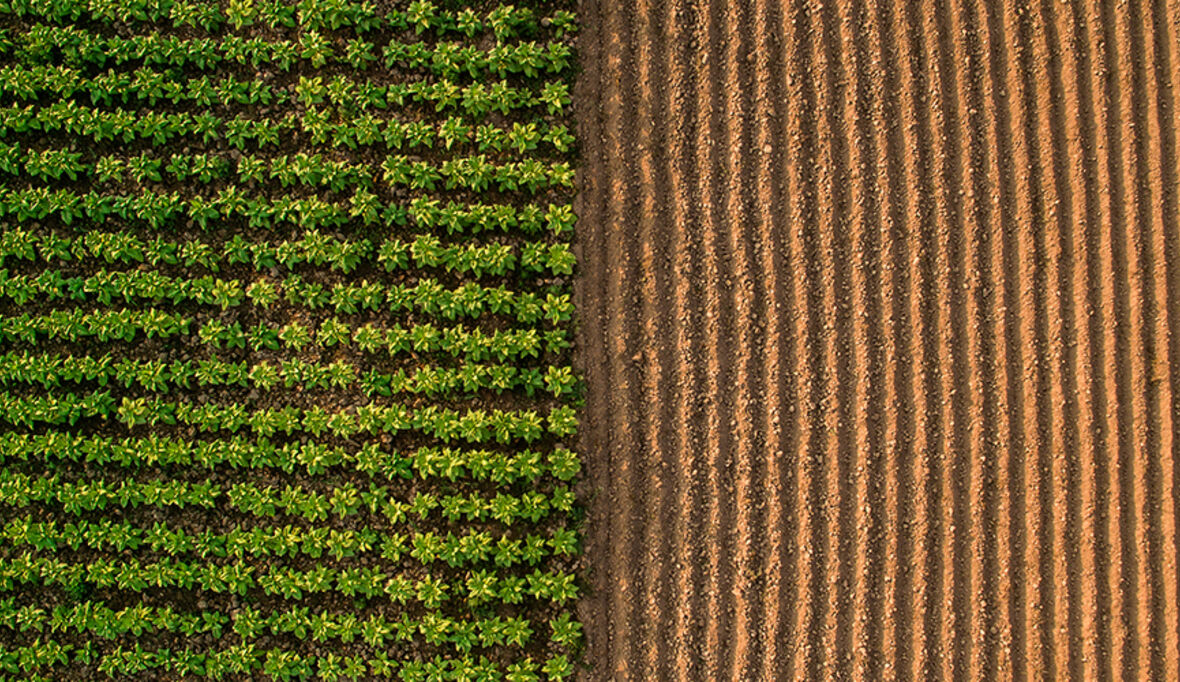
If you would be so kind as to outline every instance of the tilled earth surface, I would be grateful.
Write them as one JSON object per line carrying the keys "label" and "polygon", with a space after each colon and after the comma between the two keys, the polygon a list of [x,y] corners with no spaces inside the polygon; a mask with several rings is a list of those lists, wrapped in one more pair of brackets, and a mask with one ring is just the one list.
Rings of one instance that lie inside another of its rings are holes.
{"label": "tilled earth surface", "polygon": [[1172,0],[1122,2],[1004,1],[583,0],[579,127],[584,153],[579,202],[581,359],[589,387],[583,446],[590,471],[589,598],[583,604],[594,679],[697,680],[880,679],[1165,679],[1180,670],[1176,522],[1180,400],[1180,273],[1175,116],[1180,4]]}

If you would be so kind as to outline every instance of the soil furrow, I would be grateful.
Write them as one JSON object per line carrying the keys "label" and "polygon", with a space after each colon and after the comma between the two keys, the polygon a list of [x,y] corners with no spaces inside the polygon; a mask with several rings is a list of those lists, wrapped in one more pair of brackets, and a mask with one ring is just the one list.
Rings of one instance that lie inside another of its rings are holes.
{"label": "soil furrow", "polygon": [[633,424],[626,402],[629,397],[626,366],[628,330],[621,327],[626,307],[632,302],[624,294],[626,265],[635,255],[624,251],[625,230],[618,229],[625,221],[623,203],[629,190],[624,173],[622,63],[626,56],[621,11],[607,6],[602,21],[607,32],[604,86],[598,97],[602,113],[601,128],[604,139],[604,172],[608,174],[608,188],[602,195],[603,207],[601,219],[608,227],[602,250],[608,266],[604,269],[602,287],[606,355],[608,378],[604,383],[609,407],[605,419],[611,426],[602,445],[606,453],[612,509],[608,520],[611,542],[607,545],[609,574],[621,579],[607,594],[606,612],[609,625],[607,654],[602,663],[615,673],[625,678],[630,674],[632,664],[627,655],[631,635],[628,608],[636,587],[630,582],[631,552],[635,543],[630,535],[635,485],[632,478],[636,462],[620,455],[624,444],[630,441]]}
{"label": "soil furrow", "polygon": [[855,222],[851,243],[856,252],[852,274],[853,304],[858,313],[853,316],[854,366],[865,368],[857,383],[856,456],[856,558],[853,642],[858,642],[854,673],[861,679],[880,679],[883,668],[881,616],[885,597],[883,548],[886,520],[885,420],[886,416],[885,353],[882,295],[881,251],[882,223],[879,177],[880,111],[880,75],[870,56],[879,52],[879,34],[871,29],[866,36],[855,35],[854,28],[870,26],[864,2],[848,3],[848,14],[841,18],[845,41],[852,46],[854,89],[852,115],[856,121],[853,184],[855,205],[862,208]]}
{"label": "soil furrow", "polygon": [[[757,292],[752,270],[752,253],[757,235],[746,194],[751,155],[749,132],[753,84],[749,81],[749,32],[740,30],[753,22],[751,2],[732,3],[725,17],[723,82],[736,84],[725,92],[724,183],[715,185],[722,188],[725,196],[717,198],[715,205],[723,208],[725,217],[714,223],[720,271],[716,280],[727,294],[721,301],[721,353],[730,358],[729,369],[721,375],[725,408],[720,412],[721,437],[718,448],[731,453],[723,469],[729,477],[724,486],[729,522],[726,529],[728,541],[722,543],[723,560],[719,570],[730,578],[722,593],[722,611],[728,619],[730,643],[714,674],[724,678],[741,679],[740,669],[757,636],[751,630],[750,608],[758,577],[753,570],[752,543],[741,540],[751,537],[753,451],[760,449],[754,439],[758,432],[757,415],[752,413],[752,395],[760,390],[751,384],[757,379],[753,363],[762,355],[755,350],[755,336],[760,337],[761,316],[755,307]],[[743,216],[750,229],[741,233],[725,225],[734,216]]]}
{"label": "soil furrow", "polygon": [[1140,668],[1153,678],[1164,677],[1164,603],[1162,566],[1161,507],[1162,502],[1159,422],[1161,390],[1155,375],[1158,361],[1157,344],[1156,258],[1153,215],[1154,197],[1160,193],[1154,182],[1158,176],[1148,155],[1149,136],[1152,132],[1148,119],[1149,89],[1153,86],[1146,71],[1150,56],[1146,50],[1142,21],[1144,12],[1137,10],[1124,12],[1120,40],[1125,44],[1130,63],[1129,90],[1131,113],[1126,123],[1129,128],[1132,168],[1128,171],[1135,189],[1133,238],[1134,252],[1133,282],[1128,283],[1136,289],[1133,304],[1137,309],[1132,325],[1136,339],[1133,364],[1136,423],[1136,448],[1139,467],[1135,483],[1138,507],[1136,545],[1140,563],[1138,578],[1141,585],[1139,633],[1145,638],[1139,662]]}
{"label": "soil furrow", "polygon": [[778,377],[784,422],[781,428],[783,457],[779,464],[782,497],[781,530],[783,538],[780,560],[780,593],[774,678],[792,680],[806,663],[804,644],[808,641],[809,631],[804,620],[809,610],[804,595],[810,545],[806,541],[805,527],[809,520],[805,505],[805,469],[809,460],[803,446],[807,435],[805,401],[807,359],[804,351],[810,342],[810,329],[804,316],[806,295],[800,226],[813,217],[814,195],[809,165],[800,156],[789,152],[808,140],[806,118],[811,93],[804,80],[794,76],[801,52],[795,49],[801,39],[798,12],[793,13],[779,0],[773,0],[774,18],[770,31],[779,30],[781,46],[770,55],[779,57],[772,84],[773,100],[784,104],[778,122],[777,149],[772,149],[771,156],[778,167],[775,177],[775,202],[784,208],[773,212],[778,256],[784,292],[780,309],[786,327],[783,333],[785,341],[781,355],[789,368]]}
{"label": "soil furrow", "polygon": [[[588,388],[588,405],[582,420],[579,448],[583,454],[586,470],[582,496],[589,504],[585,551],[590,560],[586,561],[590,596],[579,605],[579,614],[587,629],[586,657],[601,661],[609,655],[610,617],[605,606],[614,587],[611,581],[613,573],[607,559],[611,552],[608,529],[612,510],[609,455],[603,446],[609,434],[608,413],[609,401],[593,399],[594,391],[608,387],[604,306],[606,281],[604,247],[607,230],[583,229],[576,250],[581,277],[576,280],[575,299],[580,315],[578,346],[581,372]],[[608,190],[602,185],[610,178],[604,169],[605,134],[601,107],[597,105],[605,89],[605,68],[584,68],[574,87],[578,137],[582,142],[582,166],[579,172],[579,191],[574,204],[581,225],[602,225]],[[579,55],[584,64],[600,65],[604,58],[602,48],[602,6],[595,2],[587,2],[580,7],[584,28],[578,43]]]}
{"label": "soil furrow", "polygon": [[[786,126],[784,76],[776,69],[783,66],[780,5],[774,0],[755,1],[755,53],[768,56],[765,63],[755,62],[757,84],[754,91],[756,134],[751,148],[758,157],[748,211],[758,218],[757,278],[765,278],[762,309],[766,336],[760,347],[764,350],[759,379],[764,392],[754,395],[762,401],[763,450],[754,452],[755,466],[767,495],[752,532],[766,537],[760,563],[755,567],[764,583],[754,593],[760,598],[751,620],[762,625],[762,650],[755,648],[749,653],[743,677],[747,679],[783,679],[787,648],[781,628],[784,618],[793,611],[793,599],[788,602],[794,578],[793,552],[788,544],[794,525],[794,503],[787,502],[794,489],[791,473],[795,458],[794,419],[787,406],[793,406],[794,334],[788,306],[791,300],[791,266],[783,233],[791,219],[783,185],[786,181],[778,137]],[[763,206],[774,208],[763,212]]]}
{"label": "soil furrow", "polygon": [[1122,121],[1129,103],[1121,72],[1126,58],[1118,37],[1119,22],[1113,7],[1101,3],[1096,27],[1102,49],[1104,132],[1106,142],[1105,177],[1108,201],[1105,253],[1110,258],[1104,270],[1104,295],[1112,328],[1110,332],[1112,358],[1107,362],[1108,391],[1113,391],[1108,427],[1114,437],[1114,451],[1111,459],[1116,510],[1112,519],[1117,555],[1117,578],[1112,577],[1117,624],[1114,667],[1124,679],[1138,676],[1141,644],[1137,635],[1139,622],[1139,567],[1135,544],[1134,491],[1135,467],[1132,380],[1130,294],[1128,290],[1127,220],[1128,206],[1124,160],[1127,154]]}
{"label": "soil furrow", "polygon": [[934,104],[940,161],[935,178],[938,230],[935,243],[941,254],[936,280],[940,313],[938,358],[941,401],[936,408],[945,427],[939,484],[941,500],[940,557],[942,586],[947,595],[947,612],[941,620],[940,637],[943,654],[938,662],[944,679],[963,679],[969,672],[968,638],[970,629],[969,552],[967,544],[969,456],[967,450],[969,425],[966,416],[967,385],[966,290],[963,241],[964,221],[963,182],[966,151],[963,144],[964,111],[959,99],[959,66],[963,64],[962,47],[954,41],[961,29],[955,22],[950,1],[934,0],[929,10],[934,24],[927,31],[936,65],[937,83]]}
{"label": "soil furrow", "polygon": [[[800,458],[800,506],[802,521],[797,535],[803,567],[798,580],[799,601],[806,606],[798,611],[797,637],[801,642],[801,676],[816,679],[823,676],[825,619],[829,603],[826,576],[828,529],[824,495],[826,465],[824,453],[826,432],[824,414],[829,363],[826,357],[823,274],[818,255],[822,240],[820,229],[818,164],[809,156],[795,161],[792,193],[799,205],[791,212],[799,218],[792,227],[792,252],[798,263],[798,306],[806,320],[802,348],[806,349],[806,369],[802,369],[805,395],[798,408],[805,435]],[[791,72],[798,81],[798,105],[792,108],[797,137],[792,149],[814,149],[815,158],[821,158],[824,143],[817,134],[815,123],[819,102],[815,70],[819,68],[812,43],[812,10],[806,3],[796,3],[791,22],[793,27]]]}
{"label": "soil furrow", "polygon": [[919,495],[916,537],[920,537],[920,569],[915,589],[922,625],[920,633],[916,632],[914,667],[918,676],[930,679],[940,676],[939,663],[943,651],[940,636],[944,595],[941,542],[942,519],[943,423],[941,405],[943,401],[939,349],[941,311],[938,302],[937,278],[940,266],[936,237],[938,233],[935,182],[936,167],[935,118],[932,103],[934,58],[924,38],[928,25],[916,3],[905,4],[906,40],[909,47],[910,92],[912,97],[914,139],[910,151],[915,187],[915,212],[917,225],[915,281],[918,294],[915,301],[921,342],[921,365],[918,371],[922,399],[919,412],[917,452],[922,453],[918,462]]}
{"label": "soil furrow", "polygon": [[641,203],[646,184],[636,180],[645,176],[640,168],[642,136],[626,128],[622,122],[639,120],[641,108],[640,84],[637,69],[639,47],[634,39],[636,13],[619,9],[617,18],[619,49],[617,54],[618,78],[614,81],[617,101],[608,104],[608,111],[620,142],[611,168],[619,187],[612,197],[613,237],[607,251],[615,270],[612,279],[618,291],[614,295],[608,335],[615,341],[611,361],[617,382],[611,400],[618,411],[614,423],[622,422],[612,447],[613,468],[619,480],[620,504],[615,513],[620,526],[619,537],[627,539],[615,554],[616,570],[624,577],[625,593],[613,615],[625,636],[619,637],[612,649],[614,667],[625,680],[641,674],[645,630],[643,568],[646,552],[644,533],[650,457],[625,457],[621,453],[648,452],[642,380],[650,365],[642,359],[646,349],[644,309],[649,292],[641,285],[644,277],[644,234],[649,218],[641,215]]}
{"label": "soil furrow", "polygon": [[[1079,451],[1078,424],[1079,415],[1075,344],[1064,343],[1057,354],[1056,373],[1050,400],[1060,410],[1054,451],[1056,497],[1054,515],[1061,523],[1056,536],[1054,582],[1065,589],[1056,605],[1055,620],[1064,631],[1064,641],[1057,642],[1060,668],[1074,679],[1083,677],[1080,556],[1081,510],[1081,483],[1080,458],[1069,455]],[[1039,31],[1045,40],[1044,52],[1048,78],[1048,103],[1042,123],[1041,139],[1046,139],[1049,153],[1045,165],[1053,170],[1051,202],[1054,207],[1054,236],[1050,241],[1051,259],[1054,263],[1055,299],[1051,314],[1053,340],[1074,339],[1078,334],[1074,307],[1075,239],[1074,190],[1069,179],[1069,159],[1066,147],[1066,114],[1062,107],[1065,96],[1060,54],[1061,45],[1050,4],[1042,2]]]}
{"label": "soil furrow", "polygon": [[822,505],[827,511],[827,537],[829,560],[826,564],[827,593],[831,601],[825,620],[824,671],[827,678],[851,679],[853,659],[852,628],[856,584],[855,461],[856,362],[852,329],[852,194],[850,122],[854,117],[849,79],[850,45],[841,39],[835,3],[820,5],[813,32],[824,76],[819,108],[828,143],[819,158],[826,160],[823,182],[828,203],[820,221],[822,245],[816,276],[824,282],[826,327],[831,343],[826,361],[829,368],[824,415],[827,435],[823,460],[825,482]]}
{"label": "soil furrow", "polygon": [[1157,332],[1165,345],[1168,369],[1160,428],[1163,483],[1162,492],[1167,502],[1162,532],[1165,538],[1172,538],[1165,548],[1165,590],[1166,664],[1172,668],[1180,666],[1180,536],[1175,515],[1180,512],[1180,441],[1174,430],[1176,421],[1180,416],[1180,298],[1174,294],[1180,290],[1180,233],[1180,209],[1177,205],[1178,176],[1174,109],[1177,103],[1177,66],[1173,60],[1173,37],[1168,31],[1174,16],[1161,0],[1153,0],[1149,22],[1155,57],[1152,61],[1156,90],[1154,113],[1158,133],[1160,195],[1158,200],[1159,212],[1156,216],[1156,235],[1163,275],[1157,274],[1164,295],[1163,318]]}
{"label": "soil furrow", "polygon": [[1069,36],[1074,65],[1074,86],[1077,92],[1072,120],[1076,127],[1081,183],[1083,200],[1079,218],[1081,235],[1079,240],[1085,264],[1076,296],[1087,318],[1082,346],[1086,354],[1084,361],[1079,361],[1083,419],[1081,447],[1088,470],[1083,489],[1084,517],[1088,519],[1083,556],[1086,593],[1092,595],[1093,605],[1087,608],[1089,626],[1085,639],[1085,657],[1094,662],[1087,674],[1098,679],[1112,679],[1113,615],[1111,565],[1109,440],[1106,373],[1104,368],[1107,312],[1103,303],[1103,241],[1101,233],[1105,214],[1100,183],[1103,171],[1098,158],[1099,121],[1096,111],[1101,102],[1093,77],[1095,66],[1089,23],[1081,6],[1073,5],[1062,31],[1062,36]]}
{"label": "soil furrow", "polygon": [[1090,44],[1096,45],[1092,71],[1098,77],[1093,89],[1095,119],[1096,185],[1100,189],[1095,240],[1096,263],[1092,267],[1091,284],[1102,326],[1097,330],[1091,365],[1100,376],[1101,391],[1091,391],[1095,402],[1095,415],[1101,422],[1097,430],[1103,448],[1095,448],[1102,472],[1096,476],[1102,526],[1099,532],[1107,550],[1099,555],[1105,580],[1098,588],[1110,601],[1109,666],[1112,676],[1126,676],[1131,669],[1125,662],[1135,627],[1129,620],[1124,587],[1129,585],[1124,517],[1120,470],[1125,458],[1125,438],[1122,431],[1123,378],[1118,359],[1125,344],[1123,327],[1125,315],[1117,303],[1117,274],[1114,269],[1118,263],[1114,226],[1121,223],[1121,180],[1117,170],[1121,152],[1119,141],[1112,135],[1118,114],[1113,105],[1118,86],[1113,70],[1112,45],[1107,18],[1092,5],[1086,7],[1085,25],[1090,31]]}
{"label": "soil furrow", "polygon": [[1091,258],[1088,236],[1091,232],[1093,203],[1093,179],[1090,173],[1093,156],[1089,135],[1093,133],[1085,119],[1091,115],[1088,97],[1083,96],[1079,71],[1088,60],[1087,52],[1077,47],[1078,36],[1072,34],[1069,12],[1044,7],[1046,31],[1054,36],[1051,49],[1065,50],[1060,66],[1060,102],[1054,102],[1054,159],[1062,165],[1056,177],[1070,186],[1068,203],[1062,203],[1061,211],[1069,217],[1070,228],[1059,236],[1063,263],[1058,272],[1058,297],[1063,319],[1077,341],[1064,349],[1061,361],[1062,390],[1068,400],[1063,406],[1061,429],[1075,455],[1065,464],[1074,482],[1068,522],[1076,542],[1072,549],[1073,583],[1068,587],[1070,644],[1072,648],[1069,664],[1072,673],[1093,678],[1097,676],[1100,646],[1096,617],[1100,599],[1094,588],[1096,542],[1093,455],[1092,406],[1088,388],[1092,381],[1092,372],[1086,360],[1086,350],[1090,344],[1090,324],[1078,316],[1089,318],[1093,310],[1086,298],[1087,286],[1086,264]]}
{"label": "soil furrow", "polygon": [[658,435],[658,411],[650,408],[658,401],[658,384],[665,359],[658,346],[664,334],[659,324],[665,318],[657,312],[657,299],[665,289],[648,284],[655,275],[655,248],[667,242],[658,236],[654,177],[655,153],[641,153],[652,148],[656,130],[652,112],[654,94],[652,87],[649,7],[638,2],[633,12],[628,12],[628,44],[631,48],[624,88],[630,107],[628,119],[639,122],[635,135],[627,135],[631,145],[624,153],[629,165],[627,178],[647,178],[647,182],[628,181],[634,190],[625,213],[631,224],[621,223],[621,233],[631,235],[632,241],[628,246],[634,257],[625,277],[633,291],[626,324],[636,342],[627,355],[631,377],[629,414],[636,425],[636,439],[626,451],[649,453],[634,462],[638,482],[632,491],[634,516],[631,522],[636,540],[630,560],[631,580],[635,593],[627,616],[632,624],[629,659],[636,667],[634,675],[651,668],[653,652],[642,643],[660,636],[662,620],[649,617],[654,607],[653,593],[656,586],[652,576],[657,567],[651,557],[657,541],[653,515],[662,501],[662,479],[660,467],[665,440]]}
{"label": "soil furrow", "polygon": [[[675,41],[671,37],[683,35],[692,27],[691,10],[674,13],[675,6],[670,4],[665,29],[658,39],[666,46],[676,44],[676,50],[666,47],[663,78],[667,83],[664,100],[670,137],[666,166],[661,172],[667,176],[669,194],[664,200],[673,222],[667,225],[672,248],[675,308],[673,312],[676,329],[676,367],[673,392],[661,397],[671,406],[674,432],[670,477],[675,481],[675,499],[663,512],[664,547],[670,548],[662,557],[662,581],[668,590],[661,598],[662,607],[674,622],[673,651],[663,653],[658,670],[661,679],[675,679],[674,670],[684,674],[688,666],[690,626],[683,600],[685,595],[693,591],[691,549],[694,545],[690,510],[697,506],[698,495],[696,454],[686,417],[691,413],[695,394],[691,389],[692,379],[686,358],[693,357],[698,337],[694,332],[691,301],[700,299],[694,293],[700,285],[694,253],[681,226],[686,224],[692,204],[687,200],[689,189],[696,181],[693,131],[696,113],[678,93],[695,91],[695,74],[690,62],[692,51],[687,40]],[[672,121],[685,121],[685,125],[672,125]]]}
{"label": "soil furrow", "polygon": [[899,25],[902,17],[890,3],[875,3],[874,18],[880,37],[878,58],[882,66],[881,116],[884,120],[883,143],[885,160],[878,172],[885,177],[878,181],[884,186],[885,219],[884,236],[889,259],[884,263],[886,287],[883,294],[888,304],[885,362],[887,366],[886,407],[886,466],[894,473],[887,485],[885,578],[890,584],[882,616],[884,668],[892,679],[909,679],[912,675],[913,602],[912,604],[914,535],[912,528],[914,477],[914,370],[910,362],[914,346],[913,331],[914,323],[911,267],[915,229],[912,220],[917,193],[909,188],[912,181],[906,155],[911,139],[912,124],[902,124],[904,114],[912,117],[913,111],[908,103],[890,95],[904,86],[905,70],[904,26]]}
{"label": "soil furrow", "polygon": [[1053,580],[1053,501],[1050,426],[1051,408],[1047,400],[1048,383],[1045,350],[1047,329],[1046,296],[1045,238],[1038,226],[1046,222],[1046,207],[1042,141],[1039,126],[1041,100],[1038,81],[1030,77],[1028,69],[1039,63],[1035,42],[1037,31],[1032,12],[1017,12],[1014,38],[1019,85],[1018,108],[1020,149],[1022,214],[1027,219],[1020,222],[1016,250],[1021,256],[1015,273],[1020,285],[1020,335],[1023,351],[1017,388],[1024,406],[1021,442],[1025,444],[1022,476],[1025,490],[1026,513],[1020,521],[1026,534],[1023,557],[1016,557],[1027,569],[1027,599],[1025,603],[1024,624],[1028,651],[1027,662],[1029,676],[1053,676],[1055,661],[1053,646],[1056,586]]}
{"label": "soil furrow", "polygon": [[1055,420],[1063,401],[1051,356],[1051,342],[1058,332],[1059,322],[1052,296],[1051,276],[1057,268],[1059,256],[1053,234],[1060,225],[1061,216],[1059,186],[1053,181],[1057,171],[1053,156],[1053,104],[1055,71],[1046,48],[1046,30],[1039,13],[1030,12],[1026,45],[1033,63],[1046,66],[1045,76],[1034,79],[1025,74],[1029,96],[1026,128],[1034,161],[1029,171],[1033,175],[1035,224],[1045,227],[1031,231],[1031,286],[1035,293],[1032,306],[1032,330],[1034,366],[1035,446],[1036,491],[1040,515],[1037,523],[1039,584],[1044,587],[1036,606],[1041,628],[1039,666],[1048,676],[1064,674],[1068,660],[1067,639],[1060,636],[1067,631],[1066,610],[1069,606],[1061,568],[1065,558],[1061,542],[1067,529],[1064,499],[1060,469],[1062,461]]}
{"label": "soil furrow", "polygon": [[1023,461],[1013,442],[1019,442],[1023,419],[1017,386],[1020,360],[1018,301],[1020,287],[1014,233],[1009,227],[1021,219],[1016,194],[1014,171],[1016,152],[1012,123],[1013,91],[1016,87],[1010,52],[1010,33],[1003,7],[981,2],[982,22],[987,31],[988,91],[992,115],[991,138],[995,151],[992,172],[995,206],[991,213],[989,266],[992,270],[988,333],[982,336],[994,336],[990,353],[994,366],[992,380],[996,385],[989,391],[993,424],[988,431],[990,464],[987,468],[986,491],[993,497],[988,523],[991,536],[983,541],[985,557],[980,569],[992,576],[992,607],[995,612],[987,624],[990,633],[988,663],[999,678],[1019,678],[1024,670],[1023,589],[1023,529],[1013,521],[1024,517]]}
{"label": "soil furrow", "polygon": [[[683,158],[685,146],[677,137],[671,110],[676,81],[672,79],[675,54],[668,39],[675,17],[659,14],[658,5],[645,3],[639,8],[645,34],[640,38],[650,44],[650,51],[641,51],[641,60],[651,59],[651,66],[641,66],[641,83],[655,85],[644,124],[651,127],[653,156],[650,168],[651,190],[645,194],[645,210],[655,215],[650,238],[657,251],[651,262],[650,280],[656,287],[657,301],[647,323],[654,325],[658,379],[647,383],[644,401],[654,421],[648,428],[655,433],[652,450],[658,456],[647,490],[660,492],[652,498],[646,544],[662,557],[683,557],[684,528],[677,513],[693,485],[680,468],[684,441],[678,425],[684,421],[684,355],[676,349],[685,347],[684,265],[687,258],[679,231],[673,227],[682,223],[681,181],[675,172]],[[645,567],[648,614],[656,614],[653,625],[656,638],[673,644],[673,653],[649,646],[645,669],[658,671],[660,679],[669,679],[677,656],[681,655],[683,643],[676,616],[678,599],[672,587],[683,583],[684,566],[679,559],[660,561],[649,555]]]}
{"label": "soil furrow", "polygon": [[[765,273],[767,217],[758,207],[766,205],[764,174],[765,151],[759,138],[764,136],[762,123],[769,114],[763,93],[763,69],[753,58],[756,38],[765,34],[740,31],[733,51],[737,61],[739,92],[735,113],[743,125],[730,159],[739,167],[733,174],[737,188],[735,209],[750,222],[751,234],[747,237],[731,230],[731,247],[739,263],[737,294],[746,301],[736,307],[739,342],[744,348],[742,371],[744,377],[739,384],[737,423],[740,466],[737,490],[739,563],[738,616],[735,626],[739,635],[730,676],[736,679],[755,679],[761,670],[760,658],[769,656],[770,643],[765,622],[766,594],[770,590],[767,529],[768,499],[771,495],[766,453],[768,446],[768,350],[763,344],[773,344],[774,333],[768,323],[768,290],[773,285]],[[737,20],[741,26],[753,26],[764,18],[757,2],[742,3]]]}
{"label": "soil furrow", "polygon": [[974,679],[995,679],[997,664],[997,592],[994,560],[997,548],[997,498],[995,494],[998,420],[993,305],[996,287],[993,272],[992,248],[994,211],[990,194],[995,155],[1004,153],[999,141],[992,136],[994,111],[983,99],[991,65],[984,55],[985,28],[975,2],[962,2],[957,11],[964,50],[960,100],[967,119],[966,170],[969,202],[964,233],[968,237],[965,258],[968,327],[970,366],[968,385],[959,388],[966,391],[970,407],[968,466],[969,527],[960,531],[966,536],[966,552],[970,554],[969,585],[972,606],[970,619],[972,655],[968,674]]}
{"label": "soil furrow", "polygon": [[[692,425],[689,448],[693,458],[691,471],[693,488],[700,494],[689,506],[691,522],[690,537],[699,538],[717,525],[711,520],[717,493],[710,480],[712,461],[709,414],[712,403],[710,376],[715,372],[715,362],[709,362],[708,333],[715,324],[708,322],[706,302],[712,280],[705,259],[708,249],[703,233],[708,217],[703,195],[709,171],[709,159],[701,139],[710,135],[710,112],[713,106],[712,92],[718,85],[708,73],[701,72],[702,60],[696,52],[689,54],[689,70],[692,76],[685,96],[691,112],[689,137],[693,158],[691,166],[692,178],[687,197],[691,212],[684,225],[684,230],[692,248],[691,259],[694,265],[693,286],[689,296],[692,306],[691,319],[700,322],[693,329],[694,334],[692,386],[697,388],[692,397],[693,410],[688,423]],[[686,645],[688,658],[687,665],[681,669],[682,680],[698,679],[703,673],[707,623],[717,620],[707,612],[710,579],[709,548],[700,542],[692,542],[688,559],[693,567],[688,596],[689,637]],[[708,8],[691,11],[690,46],[698,51],[707,49],[712,43],[709,37],[710,18],[704,14]]]}
{"label": "soil furrow", "polygon": [[709,618],[705,630],[702,675],[707,678],[718,676],[733,645],[734,600],[731,586],[736,578],[731,558],[735,556],[737,539],[733,531],[736,513],[734,506],[735,446],[732,430],[732,393],[734,385],[733,303],[732,256],[729,247],[726,225],[730,212],[730,159],[732,120],[729,114],[731,98],[736,97],[735,87],[721,88],[729,71],[732,37],[733,5],[711,4],[706,31],[710,47],[707,54],[708,108],[704,129],[708,131],[707,137],[698,141],[704,159],[699,196],[705,211],[701,234],[705,275],[710,285],[706,288],[705,309],[706,423],[705,447],[710,463],[706,474],[709,488],[708,507],[709,525],[718,531],[717,541],[706,544],[708,575],[705,582]]}

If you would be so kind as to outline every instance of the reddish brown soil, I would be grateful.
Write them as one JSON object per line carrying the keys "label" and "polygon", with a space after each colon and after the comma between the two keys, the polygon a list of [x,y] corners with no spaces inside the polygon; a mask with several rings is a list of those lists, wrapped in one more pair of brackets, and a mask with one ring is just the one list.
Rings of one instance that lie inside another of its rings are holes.
{"label": "reddish brown soil", "polygon": [[581,362],[589,385],[582,446],[589,466],[588,598],[583,605],[593,679],[689,680],[890,679],[1167,679],[1180,675],[1176,515],[1180,468],[1180,217],[1175,119],[1180,1],[788,0],[583,0],[578,101],[583,158],[580,233]]}

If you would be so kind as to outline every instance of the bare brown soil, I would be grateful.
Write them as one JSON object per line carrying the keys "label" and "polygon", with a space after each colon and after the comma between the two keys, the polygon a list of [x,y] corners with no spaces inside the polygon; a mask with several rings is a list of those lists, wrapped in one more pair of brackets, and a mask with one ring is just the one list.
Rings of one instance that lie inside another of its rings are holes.
{"label": "bare brown soil", "polygon": [[1176,512],[1180,499],[1180,213],[1176,156],[1180,1],[853,0],[583,0],[578,116],[583,153],[580,205],[580,356],[589,388],[582,446],[589,468],[588,598],[583,602],[593,679],[677,680],[904,679],[1169,679],[1180,675]]}

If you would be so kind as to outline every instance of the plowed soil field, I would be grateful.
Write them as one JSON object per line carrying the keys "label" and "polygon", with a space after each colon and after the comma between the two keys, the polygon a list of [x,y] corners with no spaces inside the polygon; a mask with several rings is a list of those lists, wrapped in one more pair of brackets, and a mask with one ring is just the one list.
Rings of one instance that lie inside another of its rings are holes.
{"label": "plowed soil field", "polygon": [[676,680],[907,679],[1174,679],[1180,672],[1176,512],[1180,497],[1180,231],[1176,119],[1180,1],[849,0],[583,0],[578,117],[583,156],[580,204],[580,358],[589,386],[582,447],[589,471],[588,599],[582,604],[594,679]]}

